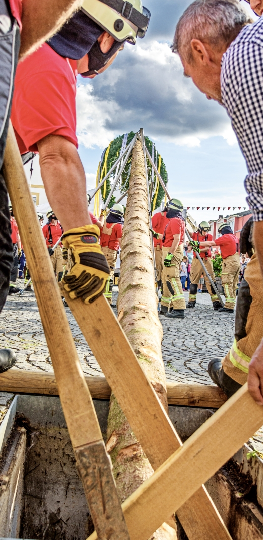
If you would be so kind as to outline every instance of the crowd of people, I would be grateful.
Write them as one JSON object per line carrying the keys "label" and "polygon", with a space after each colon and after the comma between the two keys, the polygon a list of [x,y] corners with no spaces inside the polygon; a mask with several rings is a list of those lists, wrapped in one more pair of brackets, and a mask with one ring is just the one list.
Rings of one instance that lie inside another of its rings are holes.
{"label": "crowd of people", "polygon": [[[78,1],[64,0],[62,10],[60,0],[46,0],[44,8],[41,3],[16,0],[0,0],[0,67],[5,76],[1,78],[0,127],[0,312],[4,306],[8,292],[14,293],[15,282],[10,281],[10,273],[16,274],[22,246],[13,221],[12,237],[7,193],[2,167],[10,114],[21,154],[39,152],[41,175],[52,212],[50,221],[43,229],[55,271],[71,298],[81,297],[87,305],[105,292],[111,300],[112,269],[115,263],[116,244],[119,240],[118,212],[110,212],[113,221],[93,221],[86,204],[86,176],[77,150],[76,121],[76,74],[92,78],[104,72],[123,49],[125,42],[136,44],[136,39],[146,36],[151,14],[138,0],[113,4],[111,0],[89,2],[84,0],[80,10]],[[263,268],[263,191],[262,168],[263,110],[261,95],[263,65],[262,0],[250,0],[250,5],[259,17],[254,24],[237,0],[195,0],[184,12],[177,24],[172,49],[180,58],[184,72],[207,98],[217,100],[227,111],[247,165],[245,185],[254,222],[245,229],[242,241],[250,258],[239,288],[235,340],[228,357],[222,362],[216,359],[209,372],[214,381],[222,387],[237,388],[248,379],[250,393],[258,403],[263,404],[263,323],[260,304]],[[191,250],[184,252],[185,224],[182,214],[183,206],[179,199],[170,199],[165,212],[153,219],[158,282],[162,289],[161,314],[171,318],[184,318],[185,308],[194,308],[200,279],[204,279],[215,312],[233,313],[236,299],[235,294],[240,268],[237,240],[228,222],[221,225],[219,238],[213,239],[205,222],[201,222],[189,243],[193,250],[193,257],[190,264]],[[215,289],[206,275],[207,270],[213,279],[212,249],[220,247],[222,258],[222,281],[226,298],[225,307],[221,306]],[[0,350],[0,370],[7,370],[15,361],[12,351]],[[61,246],[56,244],[62,232],[63,257],[69,249],[71,263],[64,275],[61,269]],[[188,303],[186,307],[182,285],[185,277],[190,285]]]}

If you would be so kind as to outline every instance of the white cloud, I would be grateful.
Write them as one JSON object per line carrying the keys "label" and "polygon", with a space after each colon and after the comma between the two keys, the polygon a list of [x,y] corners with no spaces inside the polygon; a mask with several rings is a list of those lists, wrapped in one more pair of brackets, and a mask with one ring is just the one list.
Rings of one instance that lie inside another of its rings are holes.
{"label": "white cloud", "polygon": [[216,136],[222,136],[230,146],[236,143],[236,139],[224,108],[214,102],[208,101],[195,87],[190,79],[185,78],[179,57],[171,52],[169,45],[164,42],[158,42],[155,38],[137,43],[135,47],[127,44],[124,51],[120,53],[112,66],[103,74],[88,82],[81,80],[77,92],[77,127],[79,142],[88,148],[98,147],[105,148],[113,138],[125,132],[136,131],[142,126],[148,136],[157,140],[169,141],[177,145],[192,147],[199,146],[201,141]]}
{"label": "white cloud", "polygon": [[114,136],[114,131],[105,126],[106,122],[114,115],[118,109],[118,105],[113,102],[100,99],[95,96],[91,85],[78,85],[77,92],[77,132],[79,143],[88,148],[92,148],[96,146],[103,148],[107,146]]}
{"label": "white cloud", "polygon": [[91,190],[91,189],[95,188],[96,182],[96,174],[92,173],[86,173],[86,187],[87,191]]}

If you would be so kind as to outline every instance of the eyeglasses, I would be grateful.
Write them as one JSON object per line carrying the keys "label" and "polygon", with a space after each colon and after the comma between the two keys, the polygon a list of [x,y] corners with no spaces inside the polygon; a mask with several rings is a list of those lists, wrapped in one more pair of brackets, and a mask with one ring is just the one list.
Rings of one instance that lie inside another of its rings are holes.
{"label": "eyeglasses", "polygon": [[146,17],[147,21],[147,22],[143,28],[138,28],[137,36],[140,38],[146,37],[145,36],[145,35],[148,29],[150,21],[151,15],[151,13],[147,8],[143,7],[143,11],[142,14]]}

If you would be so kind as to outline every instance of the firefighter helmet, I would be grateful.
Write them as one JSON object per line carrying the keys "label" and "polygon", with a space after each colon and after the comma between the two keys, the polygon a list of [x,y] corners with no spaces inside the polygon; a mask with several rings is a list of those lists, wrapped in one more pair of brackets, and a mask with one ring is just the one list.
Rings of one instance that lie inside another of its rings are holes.
{"label": "firefighter helmet", "polygon": [[50,218],[54,213],[52,209],[49,209],[46,214],[47,218],[50,219]]}
{"label": "firefighter helmet", "polygon": [[82,4],[82,11],[85,13],[101,27],[111,35],[116,41],[121,42],[129,41],[135,45],[137,36],[140,38],[144,37],[147,31],[149,25],[151,14],[149,10],[142,6],[141,0],[131,0],[128,2],[121,0],[117,2],[114,0],[84,0]]}
{"label": "firefighter helmet", "polygon": [[122,205],[120,204],[114,204],[110,210],[110,213],[123,216],[124,212],[124,209]]}
{"label": "firefighter helmet", "polygon": [[220,224],[218,228],[218,231],[220,234],[225,227],[229,227],[231,228],[230,224],[229,222],[225,222],[221,224]]}
{"label": "firefighter helmet", "polygon": [[208,222],[204,221],[202,221],[198,226],[199,231],[201,232],[203,230],[205,232],[211,231],[210,230],[211,228]]}
{"label": "firefighter helmet", "polygon": [[44,218],[43,214],[42,214],[38,212],[37,215],[39,220],[45,219]]}
{"label": "firefighter helmet", "polygon": [[173,210],[182,211],[183,209],[183,205],[181,201],[173,198],[172,200],[171,198],[167,204],[168,211],[169,210]]}

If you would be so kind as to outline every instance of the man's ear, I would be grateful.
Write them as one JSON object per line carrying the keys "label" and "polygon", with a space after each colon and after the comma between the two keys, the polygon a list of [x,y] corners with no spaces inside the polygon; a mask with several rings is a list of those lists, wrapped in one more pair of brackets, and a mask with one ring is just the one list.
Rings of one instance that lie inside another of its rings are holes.
{"label": "man's ear", "polygon": [[100,48],[102,53],[107,53],[111,48],[115,40],[114,39],[109,33],[105,31],[98,39],[99,45],[100,43]]}
{"label": "man's ear", "polygon": [[204,43],[199,40],[195,38],[191,40],[191,48],[192,56],[195,62],[203,64],[207,64],[209,60],[209,55]]}

